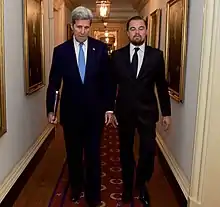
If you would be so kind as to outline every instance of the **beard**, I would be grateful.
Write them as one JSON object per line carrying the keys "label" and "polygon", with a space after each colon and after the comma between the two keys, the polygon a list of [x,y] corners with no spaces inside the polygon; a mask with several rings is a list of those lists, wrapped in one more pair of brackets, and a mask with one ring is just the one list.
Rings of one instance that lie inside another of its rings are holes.
{"label": "beard", "polygon": [[[142,39],[141,36],[137,35],[138,36],[134,36],[132,40],[131,38],[130,41],[133,45],[138,46],[142,45],[145,41],[145,39]],[[137,37],[138,37],[138,38],[137,39]]]}

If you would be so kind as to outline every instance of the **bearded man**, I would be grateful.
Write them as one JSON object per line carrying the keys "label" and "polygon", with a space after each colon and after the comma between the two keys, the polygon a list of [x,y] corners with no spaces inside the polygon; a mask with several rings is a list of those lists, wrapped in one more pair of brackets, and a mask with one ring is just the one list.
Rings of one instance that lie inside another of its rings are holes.
{"label": "bearded man", "polygon": [[[147,207],[150,205],[150,200],[147,188],[147,184],[151,179],[154,167],[154,162],[156,142],[156,123],[159,119],[159,109],[157,99],[155,92],[155,84],[156,86],[162,116],[162,120],[165,130],[168,130],[171,119],[171,113],[170,98],[168,92],[168,86],[165,77],[165,65],[162,51],[148,46],[146,42],[147,30],[145,20],[139,16],[134,16],[127,23],[127,33],[130,43],[126,46],[113,52],[111,58],[111,63],[112,77],[114,84],[115,91],[118,90],[116,98],[116,92],[113,94],[112,99],[116,99],[116,104],[113,110],[115,115],[111,122],[114,126],[118,126],[120,142],[120,158],[122,169],[123,188],[122,201],[124,203],[130,203],[133,198],[133,187],[134,175],[136,174],[136,179],[135,186],[139,193],[139,197],[144,206]],[[139,134],[140,142],[138,166],[136,167],[133,152],[134,137],[136,128]],[[136,173],[134,172],[136,168]]]}

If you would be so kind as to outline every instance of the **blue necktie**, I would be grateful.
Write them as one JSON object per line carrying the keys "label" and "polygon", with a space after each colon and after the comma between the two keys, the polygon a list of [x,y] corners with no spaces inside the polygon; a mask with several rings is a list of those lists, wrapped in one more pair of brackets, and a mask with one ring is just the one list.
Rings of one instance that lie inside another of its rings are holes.
{"label": "blue necktie", "polygon": [[81,78],[81,79],[84,84],[85,70],[85,57],[83,49],[83,43],[80,43],[79,46],[79,50],[78,61],[78,65]]}

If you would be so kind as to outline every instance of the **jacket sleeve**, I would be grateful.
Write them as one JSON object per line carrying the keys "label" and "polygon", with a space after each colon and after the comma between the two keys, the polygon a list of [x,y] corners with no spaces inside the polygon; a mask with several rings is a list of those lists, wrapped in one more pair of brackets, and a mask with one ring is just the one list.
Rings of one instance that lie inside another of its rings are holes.
{"label": "jacket sleeve", "polygon": [[103,67],[104,74],[103,78],[104,84],[104,93],[105,107],[105,111],[114,111],[115,98],[114,97],[115,90],[114,79],[112,79],[112,71],[111,62],[111,58],[108,54],[107,45],[105,45],[104,48],[102,55],[102,58],[101,67]]}
{"label": "jacket sleeve", "polygon": [[53,54],[52,62],[51,67],[50,73],[49,76],[49,81],[46,96],[46,101],[47,115],[51,112],[53,112],[54,108],[53,110],[55,99],[56,91],[59,91],[61,85],[62,77],[60,64],[60,60],[58,56],[58,52],[57,48],[55,48]]}
{"label": "jacket sleeve", "polygon": [[110,109],[111,111],[115,111],[115,105],[117,94],[118,82],[116,70],[115,61],[115,52],[113,52],[109,58],[109,75],[111,82],[110,87],[111,85],[110,101]]}
{"label": "jacket sleeve", "polygon": [[159,59],[158,64],[158,72],[156,76],[156,86],[161,110],[162,116],[171,116],[171,110],[170,97],[168,91],[168,84],[165,77],[165,65],[162,51],[160,51]]}

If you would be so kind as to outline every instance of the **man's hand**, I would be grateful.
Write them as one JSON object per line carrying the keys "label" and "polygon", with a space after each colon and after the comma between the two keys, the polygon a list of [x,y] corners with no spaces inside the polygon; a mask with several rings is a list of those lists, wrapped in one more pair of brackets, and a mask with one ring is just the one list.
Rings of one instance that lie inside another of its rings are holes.
{"label": "man's hand", "polygon": [[171,117],[170,116],[166,116],[162,118],[162,124],[164,128],[165,131],[169,131],[168,130],[171,124]]}
{"label": "man's hand", "polygon": [[51,112],[48,114],[48,122],[52,124],[57,124],[57,117],[53,114],[55,113]]}
{"label": "man's hand", "polygon": [[118,124],[117,120],[113,112],[106,112],[105,115],[105,123],[107,127],[109,124],[114,125],[112,126],[116,128]]}

